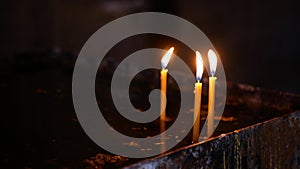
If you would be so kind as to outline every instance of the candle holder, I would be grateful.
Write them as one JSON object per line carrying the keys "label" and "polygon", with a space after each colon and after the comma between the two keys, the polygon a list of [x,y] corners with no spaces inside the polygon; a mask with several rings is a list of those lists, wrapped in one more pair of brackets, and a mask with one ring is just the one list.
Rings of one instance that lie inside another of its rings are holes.
{"label": "candle holder", "polygon": [[228,83],[228,91],[227,108],[224,113],[220,123],[212,138],[202,142],[175,149],[167,153],[154,158],[149,159],[124,167],[124,169],[130,169],[145,168],[148,166],[155,168],[196,168],[198,167],[209,168],[299,168],[300,164],[296,160],[300,154],[299,148],[300,140],[298,136],[300,132],[300,111],[295,111],[300,109],[300,96],[294,94],[279,92],[247,85],[232,83]]}
{"label": "candle holder", "polygon": [[296,159],[300,156],[299,147],[300,138],[298,136],[300,129],[300,111],[279,117],[238,130],[225,134],[219,136],[206,141],[179,149],[158,157],[149,159],[123,168],[126,169],[134,169],[145,168],[148,166],[155,168],[202,168],[244,168],[299,168],[299,164]]}
{"label": "candle holder", "polygon": [[[291,113],[300,109],[300,95],[269,90],[249,85],[227,82],[227,97],[225,110],[222,117],[215,117],[215,121],[220,119],[220,123],[209,140],[191,145],[192,137],[192,130],[176,147],[158,157],[137,159],[123,157],[111,154],[98,146],[85,134],[78,121],[74,112],[73,105],[70,99],[72,94],[69,86],[71,82],[68,70],[64,73],[58,73],[50,68],[40,73],[30,74],[26,72],[15,71],[9,81],[1,86],[3,98],[10,100],[14,100],[14,104],[4,104],[3,114],[5,117],[2,122],[4,133],[3,164],[4,168],[60,168],[64,167],[73,168],[121,168],[136,168],[148,165],[152,167],[171,168],[192,168],[196,165],[205,167],[230,168],[299,168],[296,158],[300,156],[299,151],[299,113]],[[134,124],[114,113],[113,105],[109,101],[110,93],[108,73],[100,76],[101,81],[96,81],[97,101],[102,100],[99,106],[103,111],[103,115],[114,129],[133,137],[150,137],[160,133],[159,119],[146,126],[142,124]],[[151,90],[160,88],[159,78],[160,70],[146,70],[135,76],[129,91],[134,106],[142,111],[148,108],[145,104],[148,100],[148,95]],[[180,107],[180,100],[172,99],[181,96],[175,80],[168,76],[168,97],[170,102],[167,113],[171,120],[166,122],[166,128],[170,127]],[[207,117],[208,78],[204,75],[203,85],[200,129]],[[124,146],[138,147],[134,142],[127,142]],[[8,113],[15,109],[18,113]],[[194,110],[187,110],[192,114]],[[16,123],[11,123],[11,118]]]}
{"label": "candle holder", "polygon": [[[249,85],[227,82],[228,90],[226,107],[222,117],[215,117],[215,120],[220,119],[220,122],[212,137],[202,142],[191,144],[192,134],[192,129],[189,133],[178,145],[169,151],[157,157],[146,159],[138,159],[142,161],[135,163],[137,159],[128,159],[118,166],[126,169],[135,168],[145,168],[150,165],[154,168],[192,168],[198,166],[218,168],[266,168],[278,166],[281,168],[291,168],[298,165],[293,159],[300,155],[299,151],[296,151],[299,146],[300,139],[296,136],[300,131],[299,123],[300,113],[291,113],[300,109],[300,96],[294,94],[279,92]],[[201,129],[207,117],[207,99],[203,99],[201,117]],[[207,98],[207,92],[203,92],[204,98]],[[277,159],[270,163],[270,158]],[[173,125],[170,121],[166,126]],[[205,87],[207,82],[203,82]]]}

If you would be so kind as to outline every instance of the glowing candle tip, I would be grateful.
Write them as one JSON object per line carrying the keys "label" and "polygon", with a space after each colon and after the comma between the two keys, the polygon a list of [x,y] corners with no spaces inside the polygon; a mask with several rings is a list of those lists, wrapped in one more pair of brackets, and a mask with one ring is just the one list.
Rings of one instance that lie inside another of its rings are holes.
{"label": "glowing candle tip", "polygon": [[203,74],[203,62],[202,57],[200,53],[201,52],[196,51],[196,81],[199,82],[200,82],[201,79]]}
{"label": "glowing candle tip", "polygon": [[161,60],[161,65],[162,69],[165,69],[167,66],[170,60],[174,50],[174,47],[171,47],[163,57]]}
{"label": "glowing candle tip", "polygon": [[210,72],[212,76],[214,76],[216,71],[217,65],[217,57],[215,53],[212,49],[209,49],[208,53],[208,57],[210,65]]}

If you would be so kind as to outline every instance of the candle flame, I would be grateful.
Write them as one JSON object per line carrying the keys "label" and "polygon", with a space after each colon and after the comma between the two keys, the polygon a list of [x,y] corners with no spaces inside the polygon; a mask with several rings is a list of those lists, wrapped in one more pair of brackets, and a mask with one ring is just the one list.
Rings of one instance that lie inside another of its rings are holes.
{"label": "candle flame", "polygon": [[201,52],[196,51],[196,79],[199,83],[201,79],[203,74],[203,62],[202,57],[200,53]]}
{"label": "candle flame", "polygon": [[214,76],[216,71],[217,65],[217,57],[215,53],[212,49],[209,49],[208,53],[208,57],[210,65],[210,72],[212,76]]}
{"label": "candle flame", "polygon": [[171,47],[163,57],[161,60],[161,65],[164,70],[167,66],[170,60],[174,50],[174,47]]}

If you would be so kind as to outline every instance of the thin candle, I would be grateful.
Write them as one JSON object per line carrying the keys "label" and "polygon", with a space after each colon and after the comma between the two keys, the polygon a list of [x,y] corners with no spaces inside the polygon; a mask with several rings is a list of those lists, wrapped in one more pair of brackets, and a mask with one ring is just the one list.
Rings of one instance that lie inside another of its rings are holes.
{"label": "thin candle", "polygon": [[208,53],[208,57],[210,65],[210,72],[211,76],[209,78],[209,86],[208,111],[208,115],[207,120],[208,128],[207,135],[208,137],[212,135],[213,133],[214,122],[215,102],[215,87],[217,78],[215,76],[217,65],[217,57],[214,51],[210,49],[209,49]]}
{"label": "thin candle", "polygon": [[196,52],[196,81],[194,91],[195,96],[194,103],[194,117],[193,136],[193,140],[192,138],[193,143],[194,143],[198,142],[199,138],[200,130],[200,121],[201,103],[202,84],[201,81],[200,83],[203,73],[203,62],[201,54],[197,51]]}
{"label": "thin candle", "polygon": [[[160,129],[161,133],[163,133],[165,131],[166,127],[165,123],[166,119],[166,105],[167,87],[167,77],[168,71],[166,68],[170,60],[174,50],[174,47],[171,47],[163,57],[161,61],[161,68],[162,66],[161,75],[161,92],[164,94],[161,94],[160,103],[161,103],[160,110]],[[164,134],[161,134],[162,135],[161,150],[163,153],[165,150],[165,146],[164,141],[165,137]]]}

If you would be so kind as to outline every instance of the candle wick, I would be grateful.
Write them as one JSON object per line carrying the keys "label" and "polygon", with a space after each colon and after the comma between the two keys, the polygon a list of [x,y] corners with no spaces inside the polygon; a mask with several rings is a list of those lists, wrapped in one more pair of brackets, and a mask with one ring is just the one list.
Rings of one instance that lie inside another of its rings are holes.
{"label": "candle wick", "polygon": [[216,77],[215,76],[216,71],[214,70],[212,70],[211,73],[212,77]]}

